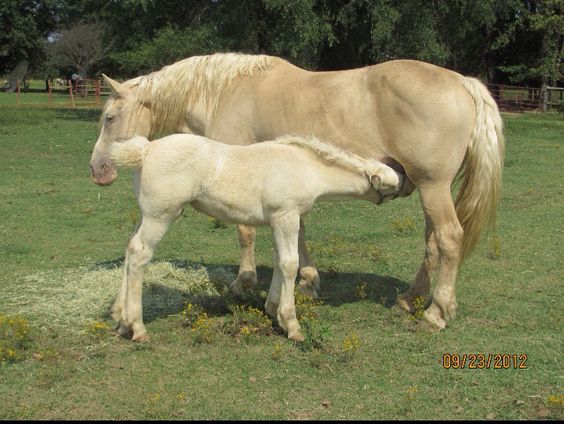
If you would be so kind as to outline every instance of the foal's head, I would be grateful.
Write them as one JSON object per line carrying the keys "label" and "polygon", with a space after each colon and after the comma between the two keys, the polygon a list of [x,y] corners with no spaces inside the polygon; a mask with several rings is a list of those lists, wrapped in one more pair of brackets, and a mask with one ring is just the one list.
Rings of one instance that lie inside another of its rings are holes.
{"label": "foal's head", "polygon": [[105,107],[101,117],[102,128],[91,157],[90,165],[92,178],[95,183],[101,185],[110,185],[118,176],[116,165],[111,161],[108,153],[109,147],[112,143],[128,139],[136,135],[149,137],[150,127],[150,108],[137,97],[137,86],[133,84],[121,84],[103,75],[105,80],[112,90],[112,94]]}
{"label": "foal's head", "polygon": [[368,176],[372,185],[376,192],[377,196],[375,202],[376,204],[380,204],[397,197],[401,194],[404,181],[404,175],[395,171],[394,169],[384,164],[378,164],[375,170],[371,170]]}

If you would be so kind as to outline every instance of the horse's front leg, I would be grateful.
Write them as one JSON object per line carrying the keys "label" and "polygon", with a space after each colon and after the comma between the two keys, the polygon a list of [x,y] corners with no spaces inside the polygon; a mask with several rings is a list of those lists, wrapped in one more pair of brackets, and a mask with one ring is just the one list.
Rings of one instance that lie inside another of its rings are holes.
{"label": "horse's front leg", "polygon": [[277,312],[277,319],[279,324],[287,333],[289,339],[300,342],[304,340],[296,315],[294,293],[295,280],[298,272],[299,261],[298,246],[298,240],[300,221],[298,214],[288,213],[283,216],[276,219],[272,222],[273,237],[278,260],[273,264],[275,269],[275,274],[281,276],[279,292],[279,304]]}
{"label": "horse's front leg", "polygon": [[298,246],[299,256],[299,269],[300,279],[298,288],[300,292],[315,299],[319,298],[318,293],[320,289],[320,280],[319,275],[309,255],[305,239],[305,225],[302,217],[300,219],[300,225]]}
{"label": "horse's front leg", "polygon": [[257,284],[256,262],[254,253],[256,233],[255,227],[240,224],[238,227],[240,250],[240,266],[237,278],[231,285],[232,290],[238,294],[242,294],[245,290],[256,286]]}

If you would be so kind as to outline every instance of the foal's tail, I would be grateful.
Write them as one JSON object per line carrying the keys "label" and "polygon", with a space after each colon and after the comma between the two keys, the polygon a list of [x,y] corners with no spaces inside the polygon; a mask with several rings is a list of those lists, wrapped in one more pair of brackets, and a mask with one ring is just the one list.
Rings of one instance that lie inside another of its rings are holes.
{"label": "foal's tail", "polygon": [[147,138],[140,136],[136,136],[128,140],[121,142],[113,142],[111,146],[108,154],[117,167],[139,168],[142,167],[144,157],[146,153],[146,149],[149,144],[149,140]]}
{"label": "foal's tail", "polygon": [[460,189],[455,202],[456,212],[460,223],[464,231],[461,254],[463,259],[469,255],[480,239],[480,234],[483,229],[495,229],[496,210],[501,194],[501,185],[505,146],[503,134],[503,123],[496,103],[486,87],[477,79],[465,77],[461,82],[474,100],[476,107],[476,119],[464,162],[458,177],[462,179]]}

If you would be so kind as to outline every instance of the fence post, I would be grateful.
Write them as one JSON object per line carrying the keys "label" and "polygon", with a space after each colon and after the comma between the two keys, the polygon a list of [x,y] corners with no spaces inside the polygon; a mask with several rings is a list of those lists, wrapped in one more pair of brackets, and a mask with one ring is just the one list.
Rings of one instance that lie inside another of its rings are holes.
{"label": "fence post", "polygon": [[51,85],[49,83],[48,90],[48,106],[51,107],[53,106],[52,89]]}
{"label": "fence post", "polygon": [[547,112],[548,108],[548,89],[546,84],[543,84],[541,88],[541,107],[543,112]]}
{"label": "fence post", "polygon": [[75,104],[74,100],[73,91],[72,81],[69,79],[68,81],[69,93],[71,101],[72,107],[75,107]]}
{"label": "fence post", "polygon": [[99,105],[100,103],[100,81],[98,78],[95,83],[96,97],[96,105]]}
{"label": "fence post", "polygon": [[16,79],[16,104],[18,108],[21,104],[20,91],[20,81]]}

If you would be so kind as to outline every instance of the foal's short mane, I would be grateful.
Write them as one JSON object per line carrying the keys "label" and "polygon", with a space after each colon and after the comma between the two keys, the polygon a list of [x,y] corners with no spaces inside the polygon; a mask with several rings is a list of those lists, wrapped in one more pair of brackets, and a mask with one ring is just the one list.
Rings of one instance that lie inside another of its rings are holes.
{"label": "foal's short mane", "polygon": [[187,109],[201,99],[209,113],[215,113],[222,95],[236,78],[250,76],[255,72],[261,72],[271,69],[273,57],[264,55],[247,55],[235,53],[217,53],[212,55],[191,57],[177,62],[150,74],[127,81],[125,85],[130,87],[138,86],[138,100],[150,99],[151,105],[151,134],[175,132],[181,126],[186,116]]}
{"label": "foal's short mane", "polygon": [[334,164],[352,172],[359,174],[370,176],[374,175],[384,165],[377,161],[370,159],[365,159],[353,153],[345,151],[339,148],[321,141],[314,136],[304,137],[292,135],[285,135],[275,139],[274,142],[280,144],[292,145],[310,150],[323,160],[331,164]]}

